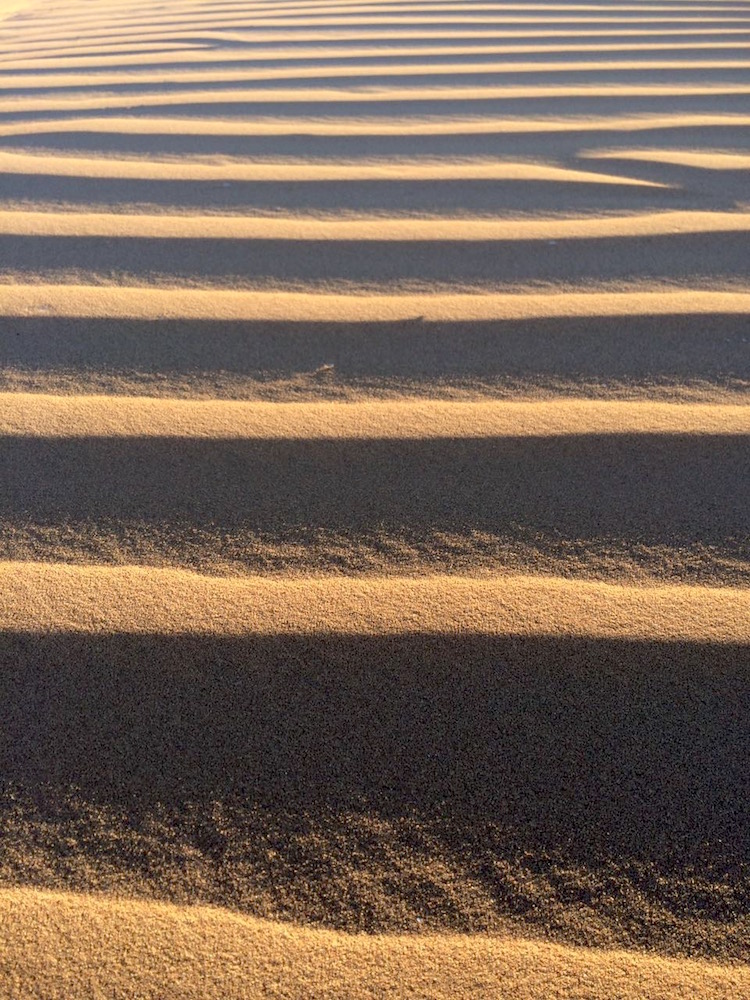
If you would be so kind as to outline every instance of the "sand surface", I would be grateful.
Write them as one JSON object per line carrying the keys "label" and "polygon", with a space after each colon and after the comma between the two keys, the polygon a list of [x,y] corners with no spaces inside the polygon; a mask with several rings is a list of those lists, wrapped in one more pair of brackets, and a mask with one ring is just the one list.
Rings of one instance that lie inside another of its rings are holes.
{"label": "sand surface", "polygon": [[[121,900],[104,902],[91,897],[11,889],[0,894],[0,922],[5,950],[0,954],[0,970],[19,1000],[43,996],[62,999],[85,992],[92,981],[107,981],[109,997],[138,997],[142,1000],[188,1000],[210,996],[241,1000],[254,996],[304,1000],[312,996],[343,1000],[377,997],[428,996],[434,1000],[452,1000],[457,996],[507,996],[527,1000],[543,995],[551,1000],[592,1000],[605,995],[630,1000],[691,1000],[698,993],[707,1000],[740,995],[750,987],[750,975],[743,969],[640,956],[617,950],[576,949],[520,940],[456,935],[367,937],[292,927],[203,907],[186,908]],[[70,948],[69,932],[75,935],[76,966],[45,966],[40,958]],[[39,934],[34,947],[25,935],[30,924]]]}
{"label": "sand surface", "polygon": [[0,0],[0,996],[12,998],[496,998],[520,1000],[709,1000],[750,995],[750,120],[750,5],[742,0],[592,0],[588,3],[463,0]]}

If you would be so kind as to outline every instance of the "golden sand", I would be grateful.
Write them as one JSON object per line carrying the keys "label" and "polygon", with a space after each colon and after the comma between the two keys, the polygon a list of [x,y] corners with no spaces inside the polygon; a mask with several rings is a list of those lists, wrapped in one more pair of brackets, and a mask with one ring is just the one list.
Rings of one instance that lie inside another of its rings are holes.
{"label": "golden sand", "polygon": [[409,219],[402,218],[338,219],[303,218],[298,216],[262,218],[206,215],[124,214],[81,212],[0,211],[0,235],[175,239],[239,239],[403,241],[522,241],[626,237],[688,233],[750,232],[750,212],[668,212],[617,217],[566,219]]}
{"label": "golden sand", "polygon": [[101,396],[54,396],[16,392],[0,394],[0,436],[64,438],[71,437],[129,437],[316,440],[327,439],[380,440],[419,440],[441,438],[537,437],[606,434],[653,434],[734,435],[750,433],[750,406],[589,400],[455,402],[411,400],[357,403],[294,403],[186,400]]}
{"label": "golden sand", "polygon": [[308,87],[301,89],[234,89],[177,92],[155,90],[150,93],[97,95],[88,97],[65,96],[51,97],[35,97],[15,96],[6,98],[9,109],[18,114],[34,114],[54,112],[180,106],[186,103],[205,107],[208,114],[213,105],[219,110],[227,103],[265,106],[271,116],[276,105],[294,103],[301,111],[319,108],[326,114],[339,103],[348,102],[361,105],[363,115],[371,104],[395,104],[407,101],[431,101],[438,105],[443,102],[495,100],[499,101],[529,99],[541,102],[546,99],[609,98],[615,101],[624,98],[648,98],[713,97],[717,99],[750,94],[750,84],[721,83],[693,84],[638,84],[595,86],[590,85],[486,87],[432,87],[357,89],[351,90]]}
{"label": "golden sand", "polygon": [[[362,57],[375,54],[381,57],[397,58],[417,54],[426,57],[444,55],[494,55],[521,54],[541,56],[559,53],[591,53],[598,55],[609,51],[617,55],[634,52],[656,52],[666,55],[678,55],[683,49],[698,50],[704,49],[721,55],[722,49],[736,49],[736,42],[707,42],[694,39],[689,41],[663,43],[659,42],[622,42],[616,45],[608,44],[517,45],[511,46],[495,44],[468,46],[457,43],[436,46],[420,45],[414,49],[401,48],[347,46],[346,58]],[[48,71],[79,68],[83,70],[95,68],[100,63],[95,55],[104,52],[111,56],[112,70],[122,67],[141,68],[150,50],[158,51],[158,62],[168,71],[170,64],[184,61],[179,52],[180,48],[190,49],[188,44],[157,45],[140,43],[132,46],[105,44],[90,47],[94,50],[91,56],[45,57],[44,69]],[[295,62],[309,59],[336,56],[343,57],[339,48],[323,45],[306,49],[303,53],[295,52],[294,48],[275,50],[277,55],[282,54],[291,67],[281,72],[296,75]],[[10,57],[1,61],[8,71],[32,69],[38,65],[35,60],[14,59]],[[190,63],[196,66],[217,61],[214,53],[190,50]],[[248,61],[245,53],[230,51],[222,54],[222,64]],[[326,66],[326,75],[334,67]],[[356,72],[358,67],[350,67],[350,72]],[[715,64],[726,65],[717,58]],[[170,47],[179,51],[170,53]],[[148,71],[141,69],[139,75]],[[685,66],[694,65],[686,61]],[[70,79],[67,75],[60,80]]]}
{"label": "golden sand", "polygon": [[638,288],[628,292],[599,292],[451,294],[397,295],[338,294],[195,289],[163,289],[142,287],[59,285],[38,284],[0,284],[0,316],[111,317],[137,319],[272,320],[319,322],[374,322],[404,320],[441,321],[535,319],[563,317],[722,314],[744,315],[750,311],[750,291],[655,290]]}
{"label": "golden sand", "polygon": [[603,159],[633,160],[637,161],[670,164],[706,170],[750,170],[750,155],[721,152],[702,152],[675,150],[650,150],[622,149],[615,152],[599,151],[587,151],[582,154],[588,158]]}
{"label": "golden sand", "polygon": [[401,633],[576,636],[674,641],[744,643],[750,642],[750,590],[734,588],[628,587],[560,579],[511,576],[496,579],[451,577],[350,579],[311,578],[275,580],[263,577],[227,580],[204,577],[182,571],[129,568],[78,567],[20,562],[0,564],[3,603],[0,629],[39,632],[97,632],[224,635],[324,633],[376,635]]}
{"label": "golden sand", "polygon": [[24,9],[28,6],[28,0],[3,0],[0,3],[0,21],[6,18],[11,17]]}
{"label": "golden sand", "polygon": [[177,115],[167,118],[153,116],[92,118],[86,117],[56,118],[53,122],[42,120],[0,122],[0,135],[39,135],[79,131],[106,134],[162,135],[166,133],[174,135],[256,136],[293,134],[335,136],[340,135],[403,135],[406,131],[413,135],[459,135],[551,133],[606,131],[644,131],[701,127],[747,127],[750,123],[750,116],[738,114],[706,114],[652,115],[636,117],[548,117],[502,118],[484,114],[481,118],[442,116],[428,120],[383,118],[363,120],[326,116],[324,120],[300,116],[274,120],[272,116],[259,119],[224,120],[213,118],[183,118]]}
{"label": "golden sand", "polygon": [[648,1000],[743,997],[748,993],[749,767],[743,706],[750,698],[749,450],[747,191],[748,5],[380,0],[0,1],[0,852],[0,993],[16,1000],[243,997]]}
{"label": "golden sand", "polygon": [[[518,1000],[599,1000],[615,996],[623,1000],[690,1000],[698,994],[706,1000],[717,1000],[750,989],[750,973],[745,969],[689,960],[675,961],[611,950],[573,949],[531,941],[448,935],[433,937],[397,936],[358,937],[270,923],[204,907],[181,907],[30,890],[5,891],[0,896],[0,972],[18,1000],[44,997],[52,999],[97,993],[141,1000],[195,1000],[219,994],[227,1000],[245,1000],[254,996],[343,1000],[377,997],[429,996],[433,1000],[511,995]],[[35,928],[35,942],[29,941],[28,928]]]}
{"label": "golden sand", "polygon": [[246,181],[278,181],[301,182],[307,181],[422,180],[532,180],[550,182],[660,186],[654,182],[527,163],[462,162],[455,164],[423,162],[391,164],[371,163],[290,164],[286,163],[228,163],[135,161],[110,158],[86,159],[65,155],[54,159],[48,156],[0,153],[0,173],[38,174],[59,176],[241,182]]}
{"label": "golden sand", "polygon": [[545,62],[541,60],[525,63],[482,63],[479,67],[462,63],[446,64],[428,68],[395,62],[375,68],[363,68],[344,66],[306,66],[264,71],[233,70],[172,71],[155,74],[146,70],[89,74],[35,74],[33,78],[5,76],[0,81],[0,92],[24,86],[36,90],[52,90],[69,87],[105,87],[123,83],[158,84],[163,82],[176,83],[249,83],[268,80],[309,79],[344,77],[348,79],[362,77],[371,82],[374,78],[436,76],[445,76],[460,83],[462,75],[480,72],[490,74],[511,73],[525,74],[565,72],[591,73],[598,70],[615,71],[686,70],[750,69],[750,60],[684,60],[623,61],[613,60],[600,62]]}

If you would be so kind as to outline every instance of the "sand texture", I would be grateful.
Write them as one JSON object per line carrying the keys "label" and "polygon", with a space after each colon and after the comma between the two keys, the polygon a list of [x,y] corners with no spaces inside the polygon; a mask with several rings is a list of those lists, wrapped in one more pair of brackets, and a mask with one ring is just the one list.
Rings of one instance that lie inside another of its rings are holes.
{"label": "sand texture", "polygon": [[264,997],[321,1000],[744,1000],[750,990],[750,3],[737,0],[0,0],[0,1000],[255,1000]]}

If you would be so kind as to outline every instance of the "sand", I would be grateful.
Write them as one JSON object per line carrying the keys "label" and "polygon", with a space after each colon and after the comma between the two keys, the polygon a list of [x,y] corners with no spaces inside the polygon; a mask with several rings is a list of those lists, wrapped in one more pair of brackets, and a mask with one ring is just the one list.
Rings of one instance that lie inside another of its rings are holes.
{"label": "sand", "polygon": [[[510,995],[521,1000],[544,995],[552,1000],[592,1000],[612,996],[650,1000],[665,997],[689,1000],[698,992],[708,1000],[739,994],[750,986],[746,970],[638,956],[621,951],[573,950],[554,945],[488,938],[385,936],[365,938],[285,926],[202,907],[183,909],[168,906],[19,890],[0,895],[0,924],[3,934],[0,970],[19,1000],[34,997],[66,998],[87,991],[91,982],[106,980],[109,996],[145,1000],[181,1000],[218,995],[229,1000],[258,996],[293,998],[341,998],[427,996],[439,1000],[468,995]],[[76,965],[44,966],[39,957],[66,951],[75,955]],[[37,927],[37,947],[32,946],[25,934],[29,924]]]}
{"label": "sand", "polygon": [[434,294],[373,295],[364,293],[348,295],[319,292],[308,294],[287,291],[285,287],[276,292],[173,287],[81,286],[73,281],[54,285],[44,283],[0,285],[5,316],[22,318],[38,316],[158,320],[162,319],[185,320],[276,321],[317,323],[406,321],[411,323],[432,322],[618,317],[746,315],[750,310],[750,293],[745,289],[721,291],[697,290],[655,292],[652,287],[621,291],[538,293],[445,294],[442,288]]}
{"label": "sand", "polygon": [[0,0],[0,994],[15,998],[420,997],[608,1000],[743,997],[750,989],[750,734],[744,707],[750,698],[750,282],[748,278],[750,14],[746,3],[375,0],[70,0]]}
{"label": "sand", "polygon": [[392,402],[370,401],[356,405],[329,403],[286,403],[153,399],[147,397],[69,396],[11,393],[0,394],[0,435],[6,438],[180,438],[234,440],[391,440],[552,438],[586,435],[744,435],[750,431],[750,409],[743,405],[680,404],[590,400],[454,402],[411,400]]}
{"label": "sand", "polygon": [[263,218],[205,215],[114,215],[110,213],[8,211],[0,213],[0,235],[20,236],[117,237],[159,239],[279,239],[283,240],[435,241],[473,242],[490,240],[519,241],[602,238],[690,233],[750,231],[750,213],[668,212],[622,217],[567,219],[456,220],[452,219],[357,219]]}
{"label": "sand", "polygon": [[276,580],[260,577],[237,580],[211,580],[197,574],[149,568],[82,568],[29,563],[0,563],[4,600],[0,627],[9,631],[77,633],[263,635],[309,634],[358,635],[423,634],[567,636],[723,643],[747,642],[750,637],[750,593],[743,588],[626,587],[580,581],[516,576],[471,579],[433,575],[422,579],[334,579]]}

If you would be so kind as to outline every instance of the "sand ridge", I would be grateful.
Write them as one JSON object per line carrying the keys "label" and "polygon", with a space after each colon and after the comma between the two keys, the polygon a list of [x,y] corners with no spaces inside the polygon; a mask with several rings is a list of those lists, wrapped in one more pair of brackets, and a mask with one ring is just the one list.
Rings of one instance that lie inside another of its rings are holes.
{"label": "sand ridge", "polygon": [[425,241],[534,240],[587,239],[601,237],[661,235],[670,233],[743,232],[750,230],[750,213],[690,212],[669,212],[618,217],[573,219],[366,219],[320,219],[295,216],[284,218],[150,214],[119,214],[76,211],[64,212],[0,211],[0,235],[127,237],[158,239],[235,239]]}
{"label": "sand ridge", "polygon": [[[302,52],[275,49],[270,62],[285,61],[291,68],[277,71],[290,75],[298,71],[294,64],[318,61],[329,69],[334,63],[357,57],[375,66],[387,63],[388,59],[425,56],[468,56],[479,57],[489,55],[547,56],[570,52],[578,54],[611,52],[622,54],[659,52],[677,57],[684,50],[697,51],[712,50],[724,55],[723,50],[737,51],[743,47],[732,41],[712,42],[694,40],[662,44],[658,42],[634,42],[617,44],[517,45],[511,46],[496,44],[468,47],[460,43],[413,48],[380,46],[373,48],[349,46],[344,56],[336,47],[321,46]],[[224,69],[240,63],[254,66],[253,60],[241,52],[223,52],[219,60],[213,52],[190,51],[187,61],[183,50],[191,47],[186,43],[162,48],[155,44],[144,43],[133,47],[118,45],[96,46],[98,52],[105,51],[113,57],[110,77],[125,67],[132,67],[121,75],[136,81],[142,74],[152,72],[145,67],[149,51],[158,50],[158,61],[171,76],[173,65],[189,65],[199,67],[207,63],[220,63]],[[99,63],[95,56],[84,55],[61,57],[46,55],[43,68],[49,75],[55,75],[55,71],[64,70],[65,74],[56,74],[61,81],[71,80],[79,70],[96,71]],[[0,63],[5,71],[22,73],[24,81],[33,82],[38,72],[36,60],[4,59]]]}
{"label": "sand ridge", "polygon": [[665,163],[694,168],[714,170],[747,170],[750,166],[750,155],[720,152],[699,152],[675,150],[630,150],[626,149],[614,152],[600,151],[582,153],[583,156],[599,159],[612,158],[628,160],[639,160],[645,162]]}
{"label": "sand ridge", "polygon": [[364,114],[370,104],[391,105],[407,102],[440,104],[445,102],[496,101],[500,103],[525,99],[536,102],[552,99],[594,98],[598,101],[616,101],[624,98],[672,98],[745,96],[750,93],[750,84],[716,82],[703,84],[624,84],[593,87],[589,85],[492,87],[429,87],[358,89],[337,89],[306,87],[302,89],[259,89],[226,88],[222,90],[189,90],[184,93],[169,91],[120,95],[115,93],[89,97],[61,96],[57,98],[14,96],[7,97],[7,110],[20,114],[116,109],[179,107],[189,104],[209,109],[233,103],[255,105],[272,113],[276,105],[292,104],[301,108],[312,107],[328,111],[332,105],[344,102],[361,106]]}
{"label": "sand ridge", "polygon": [[0,392],[0,436],[65,438],[72,437],[127,437],[312,440],[339,439],[418,440],[440,438],[462,439],[498,437],[509,438],[611,434],[634,435],[741,435],[750,433],[750,405],[584,400],[466,402],[409,400],[350,403],[297,403],[155,399],[147,397],[62,396]]}
{"label": "sand ridge", "polygon": [[144,318],[258,320],[291,320],[317,322],[468,320],[532,319],[537,318],[607,316],[746,314],[750,308],[750,293],[745,291],[663,290],[636,288],[631,291],[461,294],[341,294],[221,290],[184,288],[171,290],[143,287],[61,285],[0,283],[0,316],[32,316]]}
{"label": "sand ridge", "polygon": [[131,633],[244,635],[249,634],[454,634],[574,636],[672,641],[747,643],[750,639],[750,590],[737,588],[653,587],[622,587],[609,584],[511,576],[495,579],[434,576],[420,579],[268,579],[220,580],[175,570],[57,566],[21,562],[0,564],[4,600],[0,629],[39,632]]}
{"label": "sand ridge", "polygon": [[211,69],[199,71],[174,71],[157,75],[146,70],[115,73],[77,74],[54,75],[36,73],[32,79],[5,75],[0,81],[0,89],[62,90],[95,86],[106,87],[120,84],[189,83],[211,82],[216,83],[241,81],[245,83],[256,81],[338,77],[355,78],[363,76],[372,81],[374,77],[385,78],[392,76],[447,76],[460,81],[462,74],[490,74],[494,76],[519,73],[547,74],[583,72],[591,75],[599,70],[610,72],[621,70],[692,70],[749,69],[749,60],[693,60],[638,61],[568,62],[562,64],[540,60],[526,63],[482,63],[477,66],[463,63],[445,64],[429,68],[394,62],[384,66],[360,68],[348,66],[334,67],[327,66],[297,67],[291,69],[241,70]]}
{"label": "sand ridge", "polygon": [[[205,907],[179,907],[125,900],[106,901],[94,896],[6,889],[0,896],[0,919],[5,947],[0,963],[6,982],[12,982],[18,1000],[40,995],[60,999],[99,984],[123,998],[186,1000],[220,993],[229,1000],[262,994],[270,997],[301,998],[313,995],[328,998],[396,997],[427,991],[434,1000],[511,990],[519,1000],[545,995],[552,1000],[594,1000],[605,995],[652,1000],[662,997],[689,998],[698,989],[706,1000],[717,1000],[750,986],[746,970],[705,963],[669,960],[602,950],[578,951],[526,940],[499,941],[478,936],[469,942],[458,936],[423,938],[409,936],[364,938],[274,924]],[[39,954],[63,953],[53,972],[38,962]],[[25,928],[36,926],[39,948],[30,948]],[[284,986],[275,977],[280,964],[284,971]],[[73,954],[68,949],[70,940],[76,940]]]}
{"label": "sand ridge", "polygon": [[750,696],[749,454],[748,115],[750,12],[746,3],[411,0],[138,0],[0,2],[0,730],[0,975],[15,997],[364,997],[654,998],[744,996],[747,984],[750,764],[742,706]]}
{"label": "sand ridge", "polygon": [[247,135],[305,134],[318,135],[400,135],[407,129],[417,135],[509,133],[546,133],[609,130],[636,131],[730,126],[745,127],[750,123],[750,117],[738,114],[687,114],[621,118],[616,116],[598,117],[500,119],[490,116],[458,118],[444,117],[427,120],[380,120],[334,119],[318,120],[314,118],[228,120],[205,118],[156,118],[152,117],[56,118],[52,121],[0,122],[0,135],[42,135],[46,133],[73,132],[144,134]]}
{"label": "sand ridge", "polygon": [[0,22],[7,18],[12,17],[30,6],[32,0],[3,0],[0,3]]}
{"label": "sand ridge", "polygon": [[339,164],[235,163],[214,164],[208,163],[136,162],[111,158],[89,159],[65,156],[52,160],[47,156],[1,153],[0,158],[0,173],[47,174],[66,176],[188,180],[193,181],[335,181],[386,180],[523,179],[575,183],[626,184],[652,187],[659,185],[648,181],[533,164],[477,162],[465,161],[458,165],[424,162],[392,164],[370,163]]}

